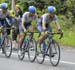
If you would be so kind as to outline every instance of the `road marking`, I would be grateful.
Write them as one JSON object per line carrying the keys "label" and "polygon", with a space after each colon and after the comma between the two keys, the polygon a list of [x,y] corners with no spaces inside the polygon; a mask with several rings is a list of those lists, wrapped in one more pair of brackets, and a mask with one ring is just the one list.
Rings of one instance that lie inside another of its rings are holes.
{"label": "road marking", "polygon": [[[64,61],[60,61],[60,63],[69,64],[75,65],[75,63],[74,62]],[[16,53],[12,53],[14,55],[18,55]],[[49,61],[48,57],[47,59],[44,59],[48,61]],[[28,55],[25,55],[25,57],[28,57]],[[33,57],[32,55],[31,57]],[[40,57],[39,59],[41,59]]]}
{"label": "road marking", "polygon": [[[74,62],[64,61],[61,60],[60,63],[68,64],[75,65],[75,63]],[[19,54],[15,53],[13,53],[11,54],[17,56]],[[44,60],[49,61],[49,59],[47,58]],[[25,55],[25,57],[28,57],[28,55]],[[1,55],[1,50],[0,53]],[[31,57],[33,57],[32,55]],[[41,59],[40,57],[39,59]],[[56,60],[55,59],[55,61],[56,61]]]}

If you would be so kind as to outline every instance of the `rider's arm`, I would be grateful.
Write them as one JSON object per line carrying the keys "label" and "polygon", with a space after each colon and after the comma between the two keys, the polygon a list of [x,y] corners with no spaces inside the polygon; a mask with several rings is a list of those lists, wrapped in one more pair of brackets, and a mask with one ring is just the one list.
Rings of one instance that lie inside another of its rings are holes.
{"label": "rider's arm", "polygon": [[55,20],[55,24],[58,31],[59,32],[63,34],[63,32],[58,22],[58,20]]}
{"label": "rider's arm", "polygon": [[46,30],[46,22],[44,16],[42,19],[42,26],[43,30]]}
{"label": "rider's arm", "polygon": [[26,20],[26,14],[24,13],[22,17],[22,27],[25,33],[26,29],[24,25]]}
{"label": "rider's arm", "polygon": [[42,22],[42,27],[44,31],[46,28],[46,22]]}
{"label": "rider's arm", "polygon": [[54,19],[56,27],[59,31],[61,28],[58,22],[58,17],[56,15]]}
{"label": "rider's arm", "polygon": [[24,25],[25,21],[22,21],[22,27],[24,31],[25,33],[26,31],[26,29]]}
{"label": "rider's arm", "polygon": [[58,22],[55,22],[56,27],[58,30],[61,29],[61,28]]}

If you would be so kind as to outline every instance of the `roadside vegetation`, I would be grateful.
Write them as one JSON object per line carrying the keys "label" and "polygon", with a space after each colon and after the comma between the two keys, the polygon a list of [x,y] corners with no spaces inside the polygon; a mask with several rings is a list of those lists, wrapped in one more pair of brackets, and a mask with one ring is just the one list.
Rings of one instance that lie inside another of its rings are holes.
{"label": "roadside vegetation", "polygon": [[[57,10],[57,14],[59,18],[59,21],[58,21],[61,26],[61,29],[62,27],[64,34],[64,36],[60,41],[56,35],[55,39],[59,41],[57,42],[60,42],[60,44],[70,46],[75,47],[75,0],[33,0],[36,2],[33,2],[30,0],[30,2],[23,2],[20,0],[16,0],[16,3],[20,5],[23,11],[24,12],[28,10],[29,9],[27,9],[29,5],[35,5],[37,8],[37,12],[39,16],[40,17],[43,13],[47,12],[47,7],[48,5],[52,5],[56,6]],[[11,2],[10,0],[0,0],[0,3],[5,2],[7,2],[9,4],[9,8],[10,8]],[[36,24],[34,23],[33,23],[34,25]]]}

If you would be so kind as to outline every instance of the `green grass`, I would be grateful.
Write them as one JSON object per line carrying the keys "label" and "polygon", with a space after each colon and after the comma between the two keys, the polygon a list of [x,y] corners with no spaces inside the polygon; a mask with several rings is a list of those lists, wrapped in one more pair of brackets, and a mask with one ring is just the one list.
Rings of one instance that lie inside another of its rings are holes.
{"label": "green grass", "polygon": [[75,47],[75,33],[71,31],[66,31],[65,30],[64,35],[62,39],[58,39],[57,35],[55,38],[60,44],[67,46]]}

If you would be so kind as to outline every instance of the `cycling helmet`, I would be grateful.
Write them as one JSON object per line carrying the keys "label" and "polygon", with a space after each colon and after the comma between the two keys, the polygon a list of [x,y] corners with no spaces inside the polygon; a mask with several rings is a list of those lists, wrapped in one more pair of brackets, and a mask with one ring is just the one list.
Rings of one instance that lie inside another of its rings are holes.
{"label": "cycling helmet", "polygon": [[51,13],[55,13],[56,12],[56,8],[53,6],[48,6],[48,12]]}
{"label": "cycling helmet", "polygon": [[29,6],[28,10],[30,11],[28,12],[35,13],[36,12],[36,8],[33,6]]}
{"label": "cycling helmet", "polygon": [[1,5],[1,9],[7,9],[8,7],[7,3],[2,3]]}

